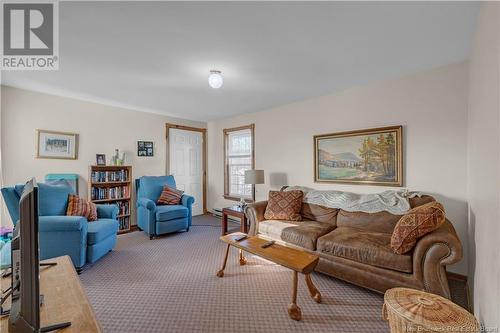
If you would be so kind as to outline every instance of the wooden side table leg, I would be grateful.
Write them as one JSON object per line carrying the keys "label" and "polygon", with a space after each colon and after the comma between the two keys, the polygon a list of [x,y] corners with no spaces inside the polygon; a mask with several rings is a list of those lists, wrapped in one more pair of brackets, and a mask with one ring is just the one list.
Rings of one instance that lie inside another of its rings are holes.
{"label": "wooden side table leg", "polygon": [[298,273],[295,271],[293,271],[293,279],[292,298],[292,302],[288,307],[288,313],[291,319],[298,321],[302,320],[301,319],[301,311],[300,307],[297,306],[296,301],[297,297],[298,277]]}
{"label": "wooden side table leg", "polygon": [[247,262],[247,260],[243,254],[243,252],[240,248],[239,253],[239,264],[242,266],[246,264]]}
{"label": "wooden side table leg", "polygon": [[218,271],[216,275],[221,278],[224,276],[224,272],[227,262],[230,246],[230,244],[228,244],[226,250],[223,264],[222,268]]}
{"label": "wooden side table leg", "polygon": [[306,274],[305,276],[305,280],[310,294],[316,303],[321,303],[321,295],[320,293],[314,284],[311,278],[311,276],[310,274]]}
{"label": "wooden side table leg", "polygon": [[227,234],[228,230],[228,218],[227,214],[223,213],[222,216],[221,226],[222,232],[221,232],[223,236]]}
{"label": "wooden side table leg", "polygon": [[248,234],[247,218],[243,215],[243,217],[241,219],[240,231],[246,234]]}

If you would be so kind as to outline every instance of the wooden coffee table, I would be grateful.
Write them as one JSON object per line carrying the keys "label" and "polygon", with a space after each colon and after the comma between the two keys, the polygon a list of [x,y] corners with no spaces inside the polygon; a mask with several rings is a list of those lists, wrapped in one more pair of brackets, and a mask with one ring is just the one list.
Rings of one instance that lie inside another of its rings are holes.
{"label": "wooden coffee table", "polygon": [[217,276],[221,278],[224,276],[224,270],[226,266],[229,250],[231,246],[258,256],[290,269],[293,271],[292,298],[292,302],[288,307],[288,313],[290,317],[295,320],[301,320],[301,309],[297,305],[298,272],[304,274],[306,283],[311,296],[317,303],[321,303],[321,294],[315,286],[311,278],[311,274],[319,261],[319,257],[305,251],[277,244],[271,246],[266,248],[260,246],[269,241],[258,236],[252,236],[238,242],[234,239],[244,234],[237,232],[219,237],[220,239],[227,244],[223,265],[221,269],[217,272]]}

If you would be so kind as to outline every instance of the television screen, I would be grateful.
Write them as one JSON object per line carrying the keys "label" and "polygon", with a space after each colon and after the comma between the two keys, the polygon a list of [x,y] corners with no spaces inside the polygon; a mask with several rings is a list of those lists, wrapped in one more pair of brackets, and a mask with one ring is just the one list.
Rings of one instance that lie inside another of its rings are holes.
{"label": "television screen", "polygon": [[12,287],[12,302],[9,320],[9,332],[38,332],[40,328],[40,303],[39,280],[39,257],[38,234],[38,189],[35,178],[26,183],[21,197],[19,206],[20,218],[14,230],[14,237],[12,241],[12,273],[11,277]]}

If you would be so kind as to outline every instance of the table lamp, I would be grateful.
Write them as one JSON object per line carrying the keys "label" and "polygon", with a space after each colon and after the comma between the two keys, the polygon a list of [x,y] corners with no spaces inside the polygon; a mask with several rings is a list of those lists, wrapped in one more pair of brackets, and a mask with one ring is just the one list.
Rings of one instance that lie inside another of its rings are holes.
{"label": "table lamp", "polygon": [[[259,184],[264,184],[264,170],[246,170],[244,175],[245,179],[245,184],[250,184],[254,185]],[[246,204],[242,198],[241,201],[242,206],[245,206]]]}

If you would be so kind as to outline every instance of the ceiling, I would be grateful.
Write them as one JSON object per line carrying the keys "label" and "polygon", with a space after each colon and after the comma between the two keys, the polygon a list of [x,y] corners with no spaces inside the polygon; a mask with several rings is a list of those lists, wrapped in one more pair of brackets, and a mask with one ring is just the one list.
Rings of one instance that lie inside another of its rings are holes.
{"label": "ceiling", "polygon": [[[60,66],[58,71],[4,71],[1,84],[188,119],[207,121],[260,110],[333,92],[389,77],[404,75],[468,59],[479,5],[469,2],[367,2],[157,2],[82,2],[60,2]],[[208,87],[207,80],[210,68],[221,70],[225,79],[224,86],[218,90]]]}

